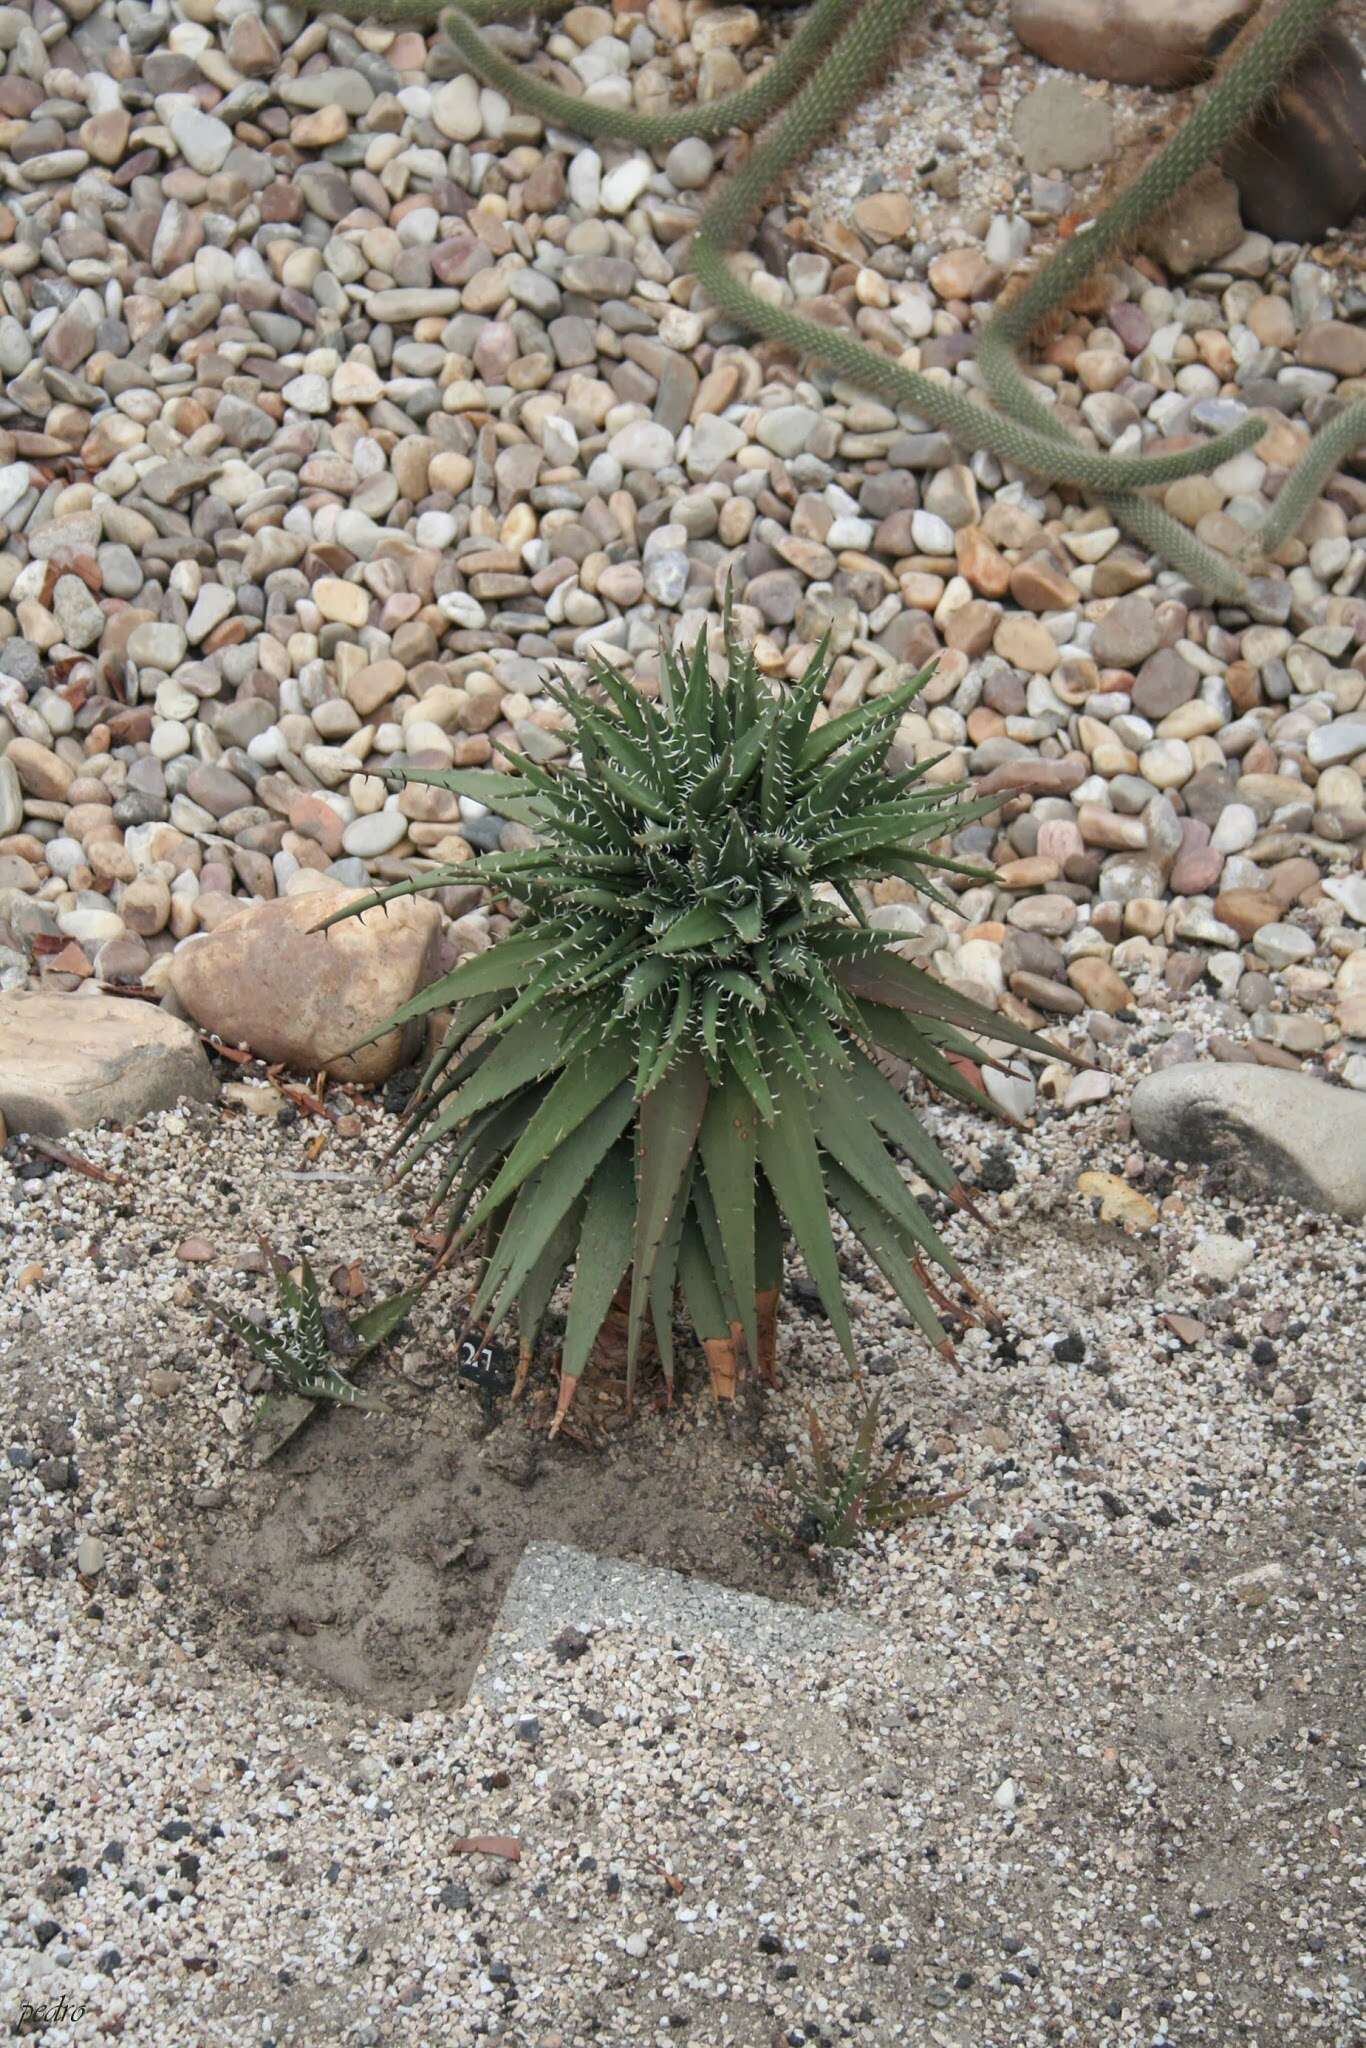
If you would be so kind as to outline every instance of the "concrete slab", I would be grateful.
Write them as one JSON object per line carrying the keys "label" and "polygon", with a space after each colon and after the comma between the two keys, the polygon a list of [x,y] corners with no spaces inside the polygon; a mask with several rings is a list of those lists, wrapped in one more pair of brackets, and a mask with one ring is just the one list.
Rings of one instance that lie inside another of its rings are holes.
{"label": "concrete slab", "polygon": [[470,1698],[504,1705],[517,1685],[517,1659],[528,1650],[546,1649],[567,1626],[588,1631],[625,1624],[644,1634],[691,1646],[712,1639],[767,1669],[809,1660],[814,1655],[868,1644],[874,1633],[858,1618],[844,1611],[820,1612],[732,1589],[716,1582],[600,1556],[552,1541],[529,1542],[513,1575],[470,1689]]}

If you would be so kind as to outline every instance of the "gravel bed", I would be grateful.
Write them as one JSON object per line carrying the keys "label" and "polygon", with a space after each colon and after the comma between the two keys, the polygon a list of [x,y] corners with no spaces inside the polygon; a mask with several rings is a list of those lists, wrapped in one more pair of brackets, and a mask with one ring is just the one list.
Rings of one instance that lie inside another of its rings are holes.
{"label": "gravel bed", "polygon": [[[582,1655],[527,1654],[499,1704],[386,1713],[299,1681],[301,1646],[281,1639],[275,1670],[243,1660],[241,1622],[193,1573],[203,1530],[243,1488],[244,1365],[209,1328],[203,1302],[251,1291],[254,1235],[288,1213],[319,1264],[362,1254],[380,1286],[412,1271],[413,1235],[370,1178],[382,1117],[305,1168],[306,1127],[197,1108],[80,1141],[87,1159],[125,1177],[115,1189],[68,1171],[0,1180],[0,1209],[18,1280],[0,1310],[11,1600],[6,1646],[5,1902],[12,1995],[83,2002],[86,2016],[45,2030],[52,2040],[392,2041],[753,2044],[799,2041],[1081,2043],[1351,2042],[1359,2032],[1362,1935],[1352,1814],[1359,1800],[1360,1629],[1352,1500],[1366,1466],[1360,1407],[1364,1272],[1359,1228],[1231,1198],[1218,1178],[1144,1162],[1127,1134],[1126,1085],[1182,1029],[1205,1051],[1218,1006],[1159,994],[1117,1059],[1113,1099],[999,1139],[955,1112],[936,1115],[989,1219],[950,1230],[1008,1319],[1005,1338],[969,1329],[955,1371],[931,1359],[864,1275],[851,1273],[861,1358],[916,1486],[968,1497],[850,1559],[800,1598],[848,1606],[874,1631],[874,1646],[771,1671],[728,1645],[595,1632]],[[774,1458],[796,1455],[811,1402],[840,1426],[845,1376],[796,1269],[784,1318],[783,1386],[735,1457],[735,1518],[774,1508]],[[383,1381],[400,1398],[429,1383],[449,1304],[430,1298]],[[1110,1173],[1130,1192],[1129,1226],[1102,1223],[1079,1174]],[[459,1848],[472,1836],[517,1837],[520,1861]],[[316,1465],[339,1421],[322,1419],[310,1442]]]}

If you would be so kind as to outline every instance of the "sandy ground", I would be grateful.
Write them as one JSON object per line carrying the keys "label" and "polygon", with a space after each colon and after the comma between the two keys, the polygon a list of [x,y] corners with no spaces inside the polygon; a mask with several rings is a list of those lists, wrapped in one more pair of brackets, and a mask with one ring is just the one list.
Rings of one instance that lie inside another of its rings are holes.
{"label": "sandy ground", "polygon": [[[852,1258],[862,1360],[916,1489],[968,1497],[820,1573],[778,1553],[756,1524],[813,1403],[839,1423],[843,1374],[797,1270],[784,1321],[783,1391],[728,1431],[711,1418],[692,1370],[677,1408],[599,1446],[546,1450],[529,1486],[513,1458],[517,1419],[484,1444],[477,1400],[450,1384],[450,1290],[372,1374],[391,1416],[325,1415],[261,1473],[244,1458],[247,1361],[212,1328],[205,1304],[263,1299],[264,1279],[240,1271],[262,1229],[327,1272],[357,1257],[379,1291],[414,1275],[416,1193],[384,1194],[371,1176],[389,1122],[378,1108],[306,1165],[315,1127],[196,1109],[80,1141],[116,1185],[68,1172],[0,1182],[10,1270],[0,1322],[9,1529],[3,1762],[9,2002],[85,2007],[42,2028],[44,2041],[614,2043],[1094,2044],[1350,2043],[1360,2038],[1360,1556],[1362,1249],[1357,1227],[1235,1201],[1209,1175],[1137,1170],[1158,1220],[1140,1234],[1099,1221],[1077,1173],[1134,1170],[1124,1093],[1173,1025],[1157,1008],[1119,1053],[1113,1101],[992,1142],[955,1112],[941,1123],[990,1220],[953,1233],[1009,1322],[1005,1338],[968,1330],[956,1372],[930,1357]],[[705,1569],[732,1582],[858,1613],[875,1632],[868,1651],[814,1657],[796,1679],[714,1645],[601,1632],[573,1659],[528,1655],[514,1691],[478,1708],[459,1705],[461,1660],[522,1533],[591,1542],[607,1552]],[[1210,1235],[1253,1254],[1231,1282],[1202,1280]],[[484,1834],[517,1838],[518,1862],[457,1846]],[[1180,1018],[1200,1035],[1215,1014],[1197,995]],[[490,1552],[472,1576],[460,1559],[469,1540]]]}

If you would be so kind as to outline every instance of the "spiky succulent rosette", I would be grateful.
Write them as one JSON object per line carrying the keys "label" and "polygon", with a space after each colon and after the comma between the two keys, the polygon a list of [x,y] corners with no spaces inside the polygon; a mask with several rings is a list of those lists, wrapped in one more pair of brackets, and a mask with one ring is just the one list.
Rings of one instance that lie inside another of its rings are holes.
{"label": "spiky succulent rosette", "polygon": [[848,714],[816,724],[831,668],[823,647],[794,686],[769,686],[727,627],[725,680],[713,682],[704,634],[685,665],[665,656],[657,702],[595,662],[589,691],[550,690],[574,722],[579,763],[553,773],[520,756],[504,772],[403,770],[404,777],[475,798],[535,831],[536,845],[440,869],[377,893],[368,904],[479,878],[521,906],[511,933],[419,994],[384,1029],[450,1007],[453,1019],[407,1110],[405,1171],[438,1145],[447,1147],[440,1193],[452,1249],[482,1232],[485,1262],[471,1314],[492,1330],[516,1311],[524,1361],[561,1276],[574,1267],[561,1362],[561,1416],[615,1299],[626,1318],[628,1391],[649,1329],[671,1384],[676,1300],[705,1347],[718,1395],[733,1392],[738,1338],[765,1377],[770,1373],[786,1224],[846,1355],[854,1349],[830,1217],[838,1211],[930,1341],[947,1350],[929,1267],[959,1282],[962,1271],[897,1166],[899,1152],[932,1189],[965,1204],[956,1177],[918,1116],[876,1063],[878,1048],[913,1066],[942,1093],[992,1109],[950,1056],[982,1057],[978,1038],[1055,1051],[906,962],[867,921],[857,885],[892,875],[939,899],[926,870],[956,867],[931,846],[1001,800],[963,801],[964,786],[932,782],[928,762],[888,774],[888,746],[929,669]]}

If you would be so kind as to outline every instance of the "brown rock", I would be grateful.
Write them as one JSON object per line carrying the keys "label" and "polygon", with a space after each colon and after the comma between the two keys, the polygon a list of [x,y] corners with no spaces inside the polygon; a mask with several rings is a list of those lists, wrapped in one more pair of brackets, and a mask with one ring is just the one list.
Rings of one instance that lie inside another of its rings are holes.
{"label": "brown rock", "polygon": [[400,663],[392,659],[383,659],[366,665],[351,676],[345,686],[345,696],[362,719],[368,719],[403,688],[407,679],[406,672]]}
{"label": "brown rock", "polygon": [[1281,905],[1287,908],[1322,881],[1320,871],[1316,863],[1306,856],[1295,856],[1280,862],[1267,872],[1267,892]]}
{"label": "brown rock", "polygon": [[1004,762],[976,782],[974,792],[979,795],[1007,791],[1017,791],[1035,795],[1067,795],[1086,779],[1091,769],[1084,756],[1073,755],[1060,760],[1025,758]]}
{"label": "brown rock", "polygon": [[1022,970],[1011,975],[1008,983],[1013,993],[1037,1009],[1064,1015],[1079,1015],[1085,1006],[1084,998],[1073,988],[1064,983],[1050,980],[1042,976]]}
{"label": "brown rock", "polygon": [[975,591],[988,598],[1000,598],[1011,585],[1011,571],[1004,557],[976,525],[960,528],[955,537],[955,548],[959,570]]}
{"label": "brown rock", "polygon": [[1271,892],[1248,889],[1233,889],[1221,893],[1215,900],[1215,915],[1238,933],[1241,938],[1249,940],[1265,925],[1281,921],[1284,905]]}
{"label": "brown rock", "polygon": [[1017,603],[1033,613],[1065,610],[1078,603],[1080,595],[1073,583],[1044,556],[1040,555],[1017,565],[1009,575],[1010,593]]}
{"label": "brown rock", "polygon": [[944,252],[930,261],[928,272],[930,286],[942,300],[970,300],[985,293],[997,276],[980,248],[962,247]]}
{"label": "brown rock", "polygon": [[1167,87],[1187,84],[1202,76],[1230,35],[1254,11],[1250,0],[1013,0],[1012,19],[1016,33],[1024,46],[1058,67],[1125,84]]}
{"label": "brown rock", "polygon": [[1239,190],[1230,178],[1210,165],[1196,175],[1160,217],[1146,226],[1139,235],[1139,246],[1172,276],[1183,277],[1213,264],[1241,241],[1245,231],[1239,208]]}
{"label": "brown rock", "polygon": [[22,788],[30,796],[41,801],[64,801],[75,778],[75,771],[52,750],[35,741],[19,737],[10,742],[6,757],[17,773]]}
{"label": "brown rock", "polygon": [[943,635],[946,646],[975,658],[990,648],[1000,614],[1000,607],[983,599],[973,599],[953,610],[944,622]]}
{"label": "brown rock", "polygon": [[1247,225],[1280,241],[1315,241],[1333,227],[1346,225],[1366,202],[1366,91],[1361,60],[1347,34],[1330,26],[1270,99],[1265,112],[1224,156],[1225,167],[1239,187],[1242,215]]}
{"label": "brown rock", "polygon": [[366,891],[321,888],[233,912],[208,937],[183,947],[175,956],[170,976],[178,1000],[197,1022],[234,1044],[245,1044],[265,1059],[374,1085],[401,1064],[410,1034],[394,1030],[365,1048],[351,1052],[433,977],[442,919],[436,905],[424,898],[405,899],[348,920],[321,934],[314,928],[330,913],[360,899]]}
{"label": "brown rock", "polygon": [[1312,325],[1305,329],[1296,352],[1297,360],[1305,366],[1329,371],[1341,377],[1360,377],[1366,374],[1366,329],[1341,320],[1329,320]]}
{"label": "brown rock", "polygon": [[1050,858],[1036,854],[1007,862],[996,870],[995,879],[997,886],[1009,892],[1042,888],[1059,878],[1061,870],[1057,862]]}

